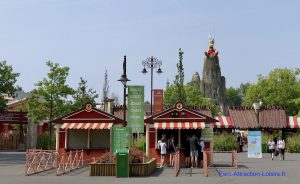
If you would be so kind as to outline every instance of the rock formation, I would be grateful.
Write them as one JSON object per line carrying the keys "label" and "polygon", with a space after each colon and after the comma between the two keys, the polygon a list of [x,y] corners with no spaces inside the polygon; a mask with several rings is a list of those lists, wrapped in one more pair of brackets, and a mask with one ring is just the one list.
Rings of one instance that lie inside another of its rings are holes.
{"label": "rock formation", "polygon": [[214,48],[214,39],[210,38],[208,42],[208,51],[204,53],[205,57],[204,56],[203,76],[201,81],[198,72],[194,73],[192,81],[197,82],[195,81],[200,81],[200,88],[205,97],[212,99],[220,106],[221,112],[225,113],[224,112],[225,108],[225,89],[226,91],[225,82],[225,77],[221,75],[221,70],[219,62],[218,53]]}

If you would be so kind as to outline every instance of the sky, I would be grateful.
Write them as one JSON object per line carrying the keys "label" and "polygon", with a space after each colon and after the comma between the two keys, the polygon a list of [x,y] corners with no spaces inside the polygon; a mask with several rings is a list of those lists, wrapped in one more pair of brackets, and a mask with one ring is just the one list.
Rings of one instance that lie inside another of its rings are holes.
{"label": "sky", "polygon": [[150,100],[150,74],[142,74],[142,61],[149,57],[153,56],[162,61],[162,75],[154,74],[154,88],[165,89],[168,78],[172,83],[177,72],[176,64],[178,60],[178,49],[182,48],[184,52],[183,61],[185,76],[185,82],[189,82],[195,72],[199,72],[201,79],[204,60],[204,53],[207,49],[208,33],[214,33],[215,47],[219,52],[219,57],[222,75],[226,77],[226,87],[239,87],[240,83],[255,82],[258,74],[267,75],[273,68],[291,68],[300,67],[300,22],[300,1],[265,0],[231,1],[170,0],[166,1],[157,0],[36,0],[0,0],[0,61],[6,60],[8,65],[12,65],[14,71],[21,74],[17,82],[26,92],[35,88],[35,83],[45,77],[48,71],[46,61],[50,60],[70,68],[69,76],[67,82],[71,87],[77,88],[80,76],[88,81],[88,86],[96,90],[101,97],[104,80],[104,71],[108,70],[109,91],[118,95],[121,101],[123,96],[122,85],[118,80],[122,73],[122,64],[124,55],[127,55],[127,74],[130,81],[127,85],[145,85],[145,100]]}

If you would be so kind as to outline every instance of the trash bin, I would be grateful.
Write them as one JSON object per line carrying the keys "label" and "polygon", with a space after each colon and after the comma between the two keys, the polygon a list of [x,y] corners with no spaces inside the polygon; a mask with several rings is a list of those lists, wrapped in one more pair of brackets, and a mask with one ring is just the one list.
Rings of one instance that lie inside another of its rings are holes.
{"label": "trash bin", "polygon": [[267,153],[267,144],[266,143],[262,143],[262,153]]}
{"label": "trash bin", "polygon": [[125,149],[126,150],[118,150],[116,154],[116,176],[119,177],[129,177],[129,150]]}

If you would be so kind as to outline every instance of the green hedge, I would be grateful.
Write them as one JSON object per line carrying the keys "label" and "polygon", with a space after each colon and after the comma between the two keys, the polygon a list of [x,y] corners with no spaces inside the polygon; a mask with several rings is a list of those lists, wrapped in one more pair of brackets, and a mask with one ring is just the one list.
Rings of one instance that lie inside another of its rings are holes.
{"label": "green hedge", "polygon": [[294,134],[289,136],[288,136],[286,140],[286,151],[292,153],[300,153],[300,134]]}
{"label": "green hedge", "polygon": [[221,133],[217,133],[214,135],[213,144],[214,144],[213,149],[215,151],[229,151],[236,150],[237,144],[237,139],[235,135],[230,133],[226,133],[225,132]]}
{"label": "green hedge", "polygon": [[43,134],[38,137],[37,142],[37,149],[45,149],[43,150],[55,149],[56,140],[55,139],[55,131],[52,135],[52,142],[51,147],[50,149],[49,143],[49,139],[50,137],[49,132],[44,132]]}

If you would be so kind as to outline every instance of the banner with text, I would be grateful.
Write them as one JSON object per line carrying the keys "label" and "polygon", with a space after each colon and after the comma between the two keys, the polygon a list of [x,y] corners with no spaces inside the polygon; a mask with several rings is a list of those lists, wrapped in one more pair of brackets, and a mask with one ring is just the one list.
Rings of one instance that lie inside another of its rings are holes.
{"label": "banner with text", "polygon": [[261,135],[261,131],[248,131],[248,158],[262,158],[262,150]]}
{"label": "banner with text", "polygon": [[153,89],[154,98],[153,109],[153,115],[157,114],[163,111],[163,90],[161,89]]}
{"label": "banner with text", "polygon": [[128,86],[128,104],[127,123],[127,127],[133,128],[132,129],[132,133],[144,133],[144,116],[145,112],[144,107],[144,86]]}
{"label": "banner with text", "polygon": [[131,129],[127,127],[112,127],[112,139],[111,137],[112,143],[112,152],[115,157],[117,151],[120,150],[128,149],[130,148],[131,138],[132,132],[131,134]]}

